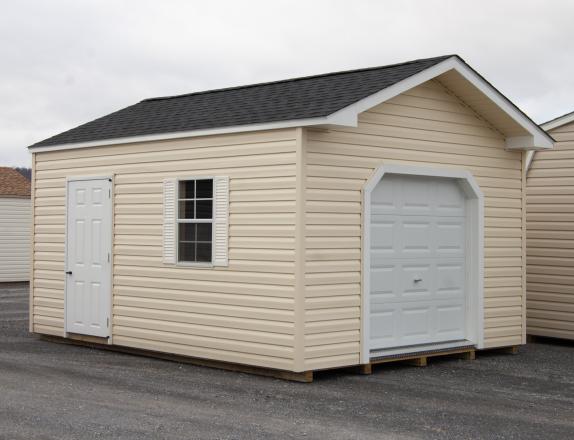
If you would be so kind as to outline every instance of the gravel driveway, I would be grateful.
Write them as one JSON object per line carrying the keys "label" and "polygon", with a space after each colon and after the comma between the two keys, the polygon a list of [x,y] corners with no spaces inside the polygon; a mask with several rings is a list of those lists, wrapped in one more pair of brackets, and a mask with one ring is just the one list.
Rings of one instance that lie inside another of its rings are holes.
{"label": "gravel driveway", "polygon": [[430,360],[426,369],[396,364],[381,366],[370,377],[338,372],[319,373],[312,384],[295,383],[100,350],[48,342],[29,334],[27,329],[28,287],[21,285],[0,285],[0,439],[260,439],[288,438],[363,439],[407,438],[492,439],[574,439],[574,344],[538,343],[522,347],[519,354],[479,353],[475,361],[450,359]]}

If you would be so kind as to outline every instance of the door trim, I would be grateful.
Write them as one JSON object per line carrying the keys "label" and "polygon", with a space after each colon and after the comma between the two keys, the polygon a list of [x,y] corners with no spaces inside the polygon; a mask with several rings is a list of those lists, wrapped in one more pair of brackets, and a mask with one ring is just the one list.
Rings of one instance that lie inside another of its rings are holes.
{"label": "door trim", "polygon": [[[68,238],[69,194],[69,183],[76,181],[101,180],[108,180],[110,183],[110,207],[109,211],[110,219],[110,240],[109,247],[110,251],[109,282],[109,308],[108,312],[109,322],[107,342],[110,346],[112,343],[112,328],[113,324],[112,319],[113,315],[112,311],[113,307],[113,263],[114,259],[113,250],[114,224],[114,175],[98,175],[96,176],[78,176],[66,177],[65,212],[65,225],[64,248],[64,271],[68,271]],[[68,295],[67,286],[67,278],[64,278],[64,320],[63,337],[68,338],[70,333],[67,330],[67,299]]]}
{"label": "door trim", "polygon": [[[484,347],[484,300],[483,295],[484,273],[484,196],[473,176],[470,172],[460,169],[448,169],[389,164],[380,166],[375,170],[363,188],[362,276],[361,327],[361,350],[360,355],[361,363],[365,364],[370,362],[370,266],[371,193],[386,174],[396,174],[410,176],[439,177],[457,180],[461,185],[466,197],[467,216],[466,220],[467,232],[466,270],[467,312],[468,319],[466,327],[467,339],[460,344],[466,345],[470,342],[480,349]],[[399,350],[392,350],[393,354],[402,353],[408,353],[414,350],[407,348]],[[422,347],[418,346],[416,350],[420,351]]]}

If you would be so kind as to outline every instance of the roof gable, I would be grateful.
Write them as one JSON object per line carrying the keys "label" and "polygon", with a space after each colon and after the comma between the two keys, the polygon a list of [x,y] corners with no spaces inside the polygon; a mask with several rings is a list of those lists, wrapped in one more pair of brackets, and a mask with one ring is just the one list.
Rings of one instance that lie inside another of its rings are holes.
{"label": "roof gable", "polygon": [[281,81],[168,97],[148,99],[30,146],[30,150],[45,150],[97,146],[247,131],[303,126],[322,126],[337,125],[356,126],[358,114],[419,84],[450,71],[455,71],[487,97],[492,106],[506,114],[520,135],[513,134],[507,138],[507,147],[512,148],[551,148],[553,140],[513,104],[456,55],[449,55],[387,66],[327,74]]}

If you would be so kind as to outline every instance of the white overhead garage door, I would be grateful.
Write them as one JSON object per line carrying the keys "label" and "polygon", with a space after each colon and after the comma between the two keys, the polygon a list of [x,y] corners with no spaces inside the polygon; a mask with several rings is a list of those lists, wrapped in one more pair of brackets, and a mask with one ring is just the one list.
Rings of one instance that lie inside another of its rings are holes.
{"label": "white overhead garage door", "polygon": [[371,352],[385,349],[412,348],[413,352],[428,344],[447,343],[465,340],[466,316],[466,214],[466,201],[465,194],[456,180],[448,178],[386,174],[371,193],[370,269],[370,339],[369,348]]}

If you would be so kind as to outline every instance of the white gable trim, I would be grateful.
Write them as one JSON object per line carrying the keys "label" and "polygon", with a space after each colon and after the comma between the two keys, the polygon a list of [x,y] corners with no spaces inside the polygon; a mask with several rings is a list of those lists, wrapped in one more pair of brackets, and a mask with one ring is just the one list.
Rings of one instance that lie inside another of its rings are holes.
{"label": "white gable trim", "polygon": [[541,125],[542,128],[547,131],[567,124],[573,122],[574,122],[574,112],[572,112],[567,114],[547,122]]}
{"label": "white gable trim", "polygon": [[510,137],[506,138],[506,147],[510,149],[531,150],[553,148],[553,139],[526,116],[506,98],[460,59],[454,56],[437,64],[331,114],[325,117],[273,122],[272,123],[252,124],[211,129],[118,138],[105,140],[47,146],[28,147],[31,152],[60,150],[154,141],[255,131],[308,126],[324,126],[335,125],[356,127],[358,123],[358,115],[366,110],[382,103],[408,90],[434,78],[450,70],[455,70],[483,93],[501,109],[528,132],[527,136]]}

